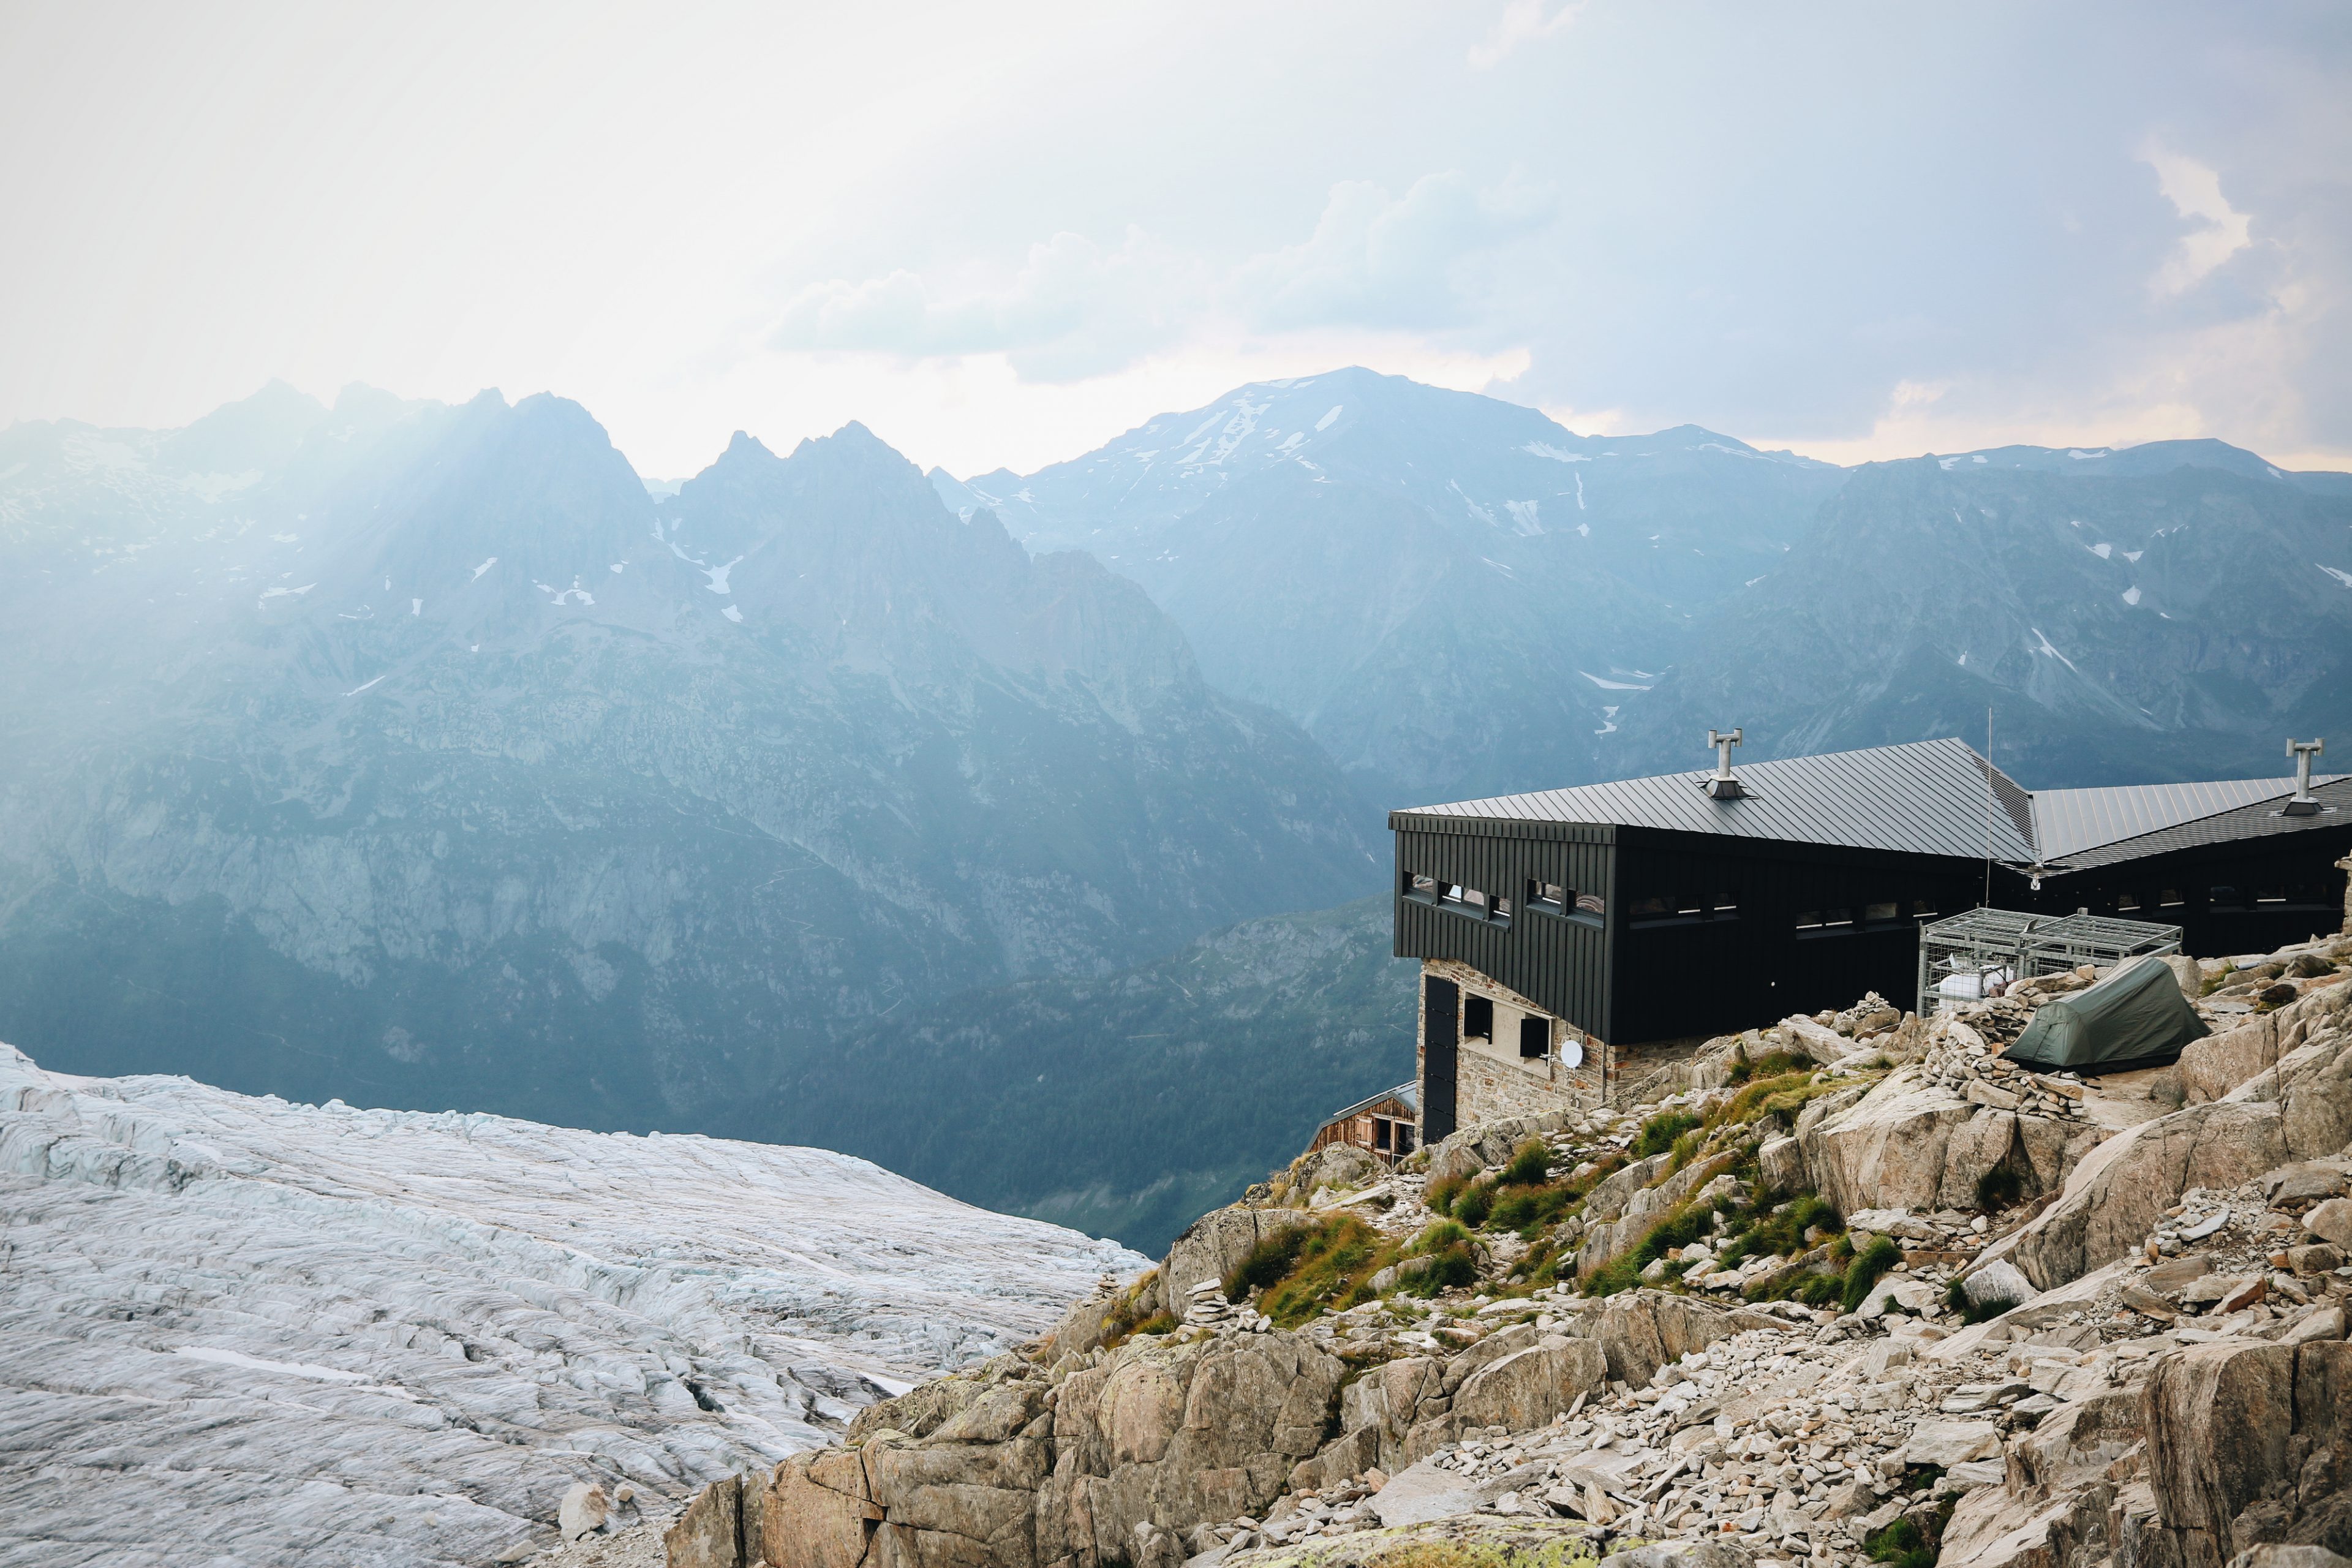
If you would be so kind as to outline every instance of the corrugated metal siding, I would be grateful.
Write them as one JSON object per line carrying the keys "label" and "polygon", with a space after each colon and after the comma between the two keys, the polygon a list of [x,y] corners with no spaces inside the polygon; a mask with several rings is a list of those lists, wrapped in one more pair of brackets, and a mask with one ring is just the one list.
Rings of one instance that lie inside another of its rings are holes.
{"label": "corrugated metal siding", "polygon": [[1741,799],[1717,802],[1703,792],[1710,770],[1415,808],[1398,816],[1627,826],[1687,833],[1963,858],[2032,858],[2029,795],[2012,781],[1992,769],[1993,799],[1988,802],[1987,764],[1961,741],[1942,740],[1824,755],[1739,764],[1735,770],[1750,794]]}
{"label": "corrugated metal siding", "polygon": [[[2281,819],[2263,816],[2270,807],[2248,808],[2262,825],[2305,824],[2286,831],[2226,832],[2231,817],[2205,819],[2113,847],[2131,850],[2081,870],[2044,878],[2039,892],[2018,889],[2011,907],[2061,913],[2086,907],[2094,912],[2182,925],[2186,952],[2207,958],[2263,952],[2339,929],[2344,914],[2346,874],[2334,864],[2352,850],[2352,780],[2314,793],[2341,803],[2335,816]],[[2288,903],[2266,905],[2249,901],[2234,907],[2214,903],[2210,891],[2222,884],[2247,895],[2270,888],[2289,891]],[[2167,888],[2179,892],[2183,902],[2167,907],[2160,900]],[[2122,909],[2117,895],[2133,893],[2138,908]]]}
{"label": "corrugated metal siding", "polygon": [[[1977,905],[1982,893],[1982,862],[1844,848],[1797,847],[1629,829],[1620,835],[1618,874],[1625,921],[1617,940],[1613,992],[1621,1044],[1676,1038],[1759,1026],[1789,1015],[1849,1005],[1872,989],[1899,1004],[1916,984],[1916,900],[1943,915]],[[1726,891],[1737,896],[1738,914],[1635,921],[1632,911],[1647,897]],[[1801,934],[1798,913],[1851,909],[1855,924]],[[1875,925],[1865,922],[1869,905],[1895,903],[1895,919]]]}
{"label": "corrugated metal siding", "polygon": [[[1601,891],[1615,910],[1611,830],[1604,828],[1561,828],[1542,839],[1494,831],[1460,831],[1402,827],[1397,832],[1397,887],[1394,952],[1400,956],[1464,962],[1590,1034],[1610,1040],[1608,927],[1529,910],[1524,906],[1527,881],[1554,882],[1582,891]],[[1507,927],[1404,897],[1402,891],[1407,873],[1418,873],[1511,899],[1515,912]]]}

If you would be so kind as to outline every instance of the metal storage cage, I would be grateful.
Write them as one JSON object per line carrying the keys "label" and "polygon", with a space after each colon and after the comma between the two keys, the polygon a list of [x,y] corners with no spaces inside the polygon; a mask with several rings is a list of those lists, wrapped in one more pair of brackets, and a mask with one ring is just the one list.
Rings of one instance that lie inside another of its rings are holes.
{"label": "metal storage cage", "polygon": [[1981,908],[1920,926],[1918,962],[1918,1016],[1929,1018],[1942,1004],[1983,998],[1996,987],[2003,989],[2021,980],[2071,970],[2085,963],[2107,970],[2131,958],[2179,952],[2183,935],[2181,927],[2091,915],[2084,910],[2064,917]]}

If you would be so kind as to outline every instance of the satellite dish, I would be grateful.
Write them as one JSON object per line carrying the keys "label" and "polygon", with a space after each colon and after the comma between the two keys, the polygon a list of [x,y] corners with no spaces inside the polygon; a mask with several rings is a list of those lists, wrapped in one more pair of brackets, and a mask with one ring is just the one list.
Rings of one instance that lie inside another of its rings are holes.
{"label": "satellite dish", "polygon": [[1563,1042],[1559,1049],[1560,1059],[1565,1066],[1571,1068],[1580,1066],[1583,1058],[1581,1043],[1570,1037]]}

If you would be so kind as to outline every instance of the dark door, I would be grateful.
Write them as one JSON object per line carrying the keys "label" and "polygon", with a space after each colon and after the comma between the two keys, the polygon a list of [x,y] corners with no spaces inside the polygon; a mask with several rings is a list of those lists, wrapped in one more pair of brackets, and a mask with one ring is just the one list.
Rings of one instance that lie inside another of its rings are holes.
{"label": "dark door", "polygon": [[1456,1131],[1456,1089],[1459,1003],[1458,987],[1451,981],[1432,977],[1425,981],[1422,1122],[1423,1144],[1433,1143]]}

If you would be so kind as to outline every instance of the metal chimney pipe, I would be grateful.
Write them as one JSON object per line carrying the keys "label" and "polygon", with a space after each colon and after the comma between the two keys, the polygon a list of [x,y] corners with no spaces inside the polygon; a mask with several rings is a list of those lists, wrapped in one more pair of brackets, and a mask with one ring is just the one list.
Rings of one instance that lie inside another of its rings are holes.
{"label": "metal chimney pipe", "polygon": [[2320,811],[2320,804],[2311,793],[2312,758],[2324,752],[2324,736],[2306,742],[2295,741],[2290,737],[2286,744],[2287,755],[2296,763],[2296,788],[2283,814],[2289,816],[2315,816]]}
{"label": "metal chimney pipe", "polygon": [[1730,748],[1742,743],[1743,729],[1736,728],[1727,733],[1711,729],[1707,732],[1707,744],[1718,752],[1717,770],[1706,787],[1709,796],[1719,800],[1740,798],[1746,792],[1731,770]]}

